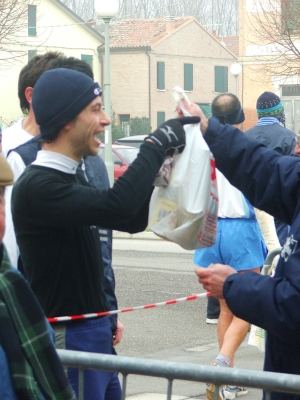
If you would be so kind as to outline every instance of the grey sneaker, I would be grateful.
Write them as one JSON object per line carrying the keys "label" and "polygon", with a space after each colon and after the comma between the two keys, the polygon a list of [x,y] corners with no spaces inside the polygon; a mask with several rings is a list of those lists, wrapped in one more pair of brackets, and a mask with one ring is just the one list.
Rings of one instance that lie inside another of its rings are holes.
{"label": "grey sneaker", "polygon": [[233,386],[227,385],[224,390],[224,393],[225,399],[232,400],[230,399],[234,399],[237,397],[244,395],[248,393],[248,388],[244,387],[237,386]]}

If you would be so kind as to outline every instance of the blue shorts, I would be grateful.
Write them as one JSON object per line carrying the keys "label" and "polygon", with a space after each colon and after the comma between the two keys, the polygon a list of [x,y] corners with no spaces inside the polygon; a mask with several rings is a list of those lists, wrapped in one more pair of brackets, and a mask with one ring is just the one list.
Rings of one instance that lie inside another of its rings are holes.
{"label": "blue shorts", "polygon": [[247,270],[257,268],[263,266],[267,254],[267,250],[263,240],[259,225],[255,219],[235,218],[237,219],[225,219],[219,218],[217,228],[217,240],[215,244],[209,248],[199,249],[195,250],[194,257],[194,263],[199,266],[203,267],[207,267],[211,264],[219,263],[229,265],[237,271]]}
{"label": "blue shorts", "polygon": [[[56,348],[107,354],[112,354],[112,333],[108,316],[96,319],[72,322],[65,324],[52,324],[56,339]],[[121,388],[117,373],[94,370],[86,370],[84,373],[84,400],[121,400]],[[68,368],[68,379],[78,398],[78,369],[72,368]]]}

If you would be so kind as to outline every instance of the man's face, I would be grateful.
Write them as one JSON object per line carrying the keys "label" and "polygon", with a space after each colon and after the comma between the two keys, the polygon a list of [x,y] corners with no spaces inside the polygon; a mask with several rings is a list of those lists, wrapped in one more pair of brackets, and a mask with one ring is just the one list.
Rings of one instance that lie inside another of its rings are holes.
{"label": "man's face", "polygon": [[4,187],[0,187],[0,242],[1,244],[4,236],[5,224],[5,210],[4,193]]}
{"label": "man's face", "polygon": [[100,97],[98,96],[79,113],[72,124],[72,128],[70,132],[70,138],[74,152],[80,159],[82,156],[93,155],[97,155],[100,142],[96,135],[104,132],[105,126],[109,125],[111,121],[102,108],[102,102]]}

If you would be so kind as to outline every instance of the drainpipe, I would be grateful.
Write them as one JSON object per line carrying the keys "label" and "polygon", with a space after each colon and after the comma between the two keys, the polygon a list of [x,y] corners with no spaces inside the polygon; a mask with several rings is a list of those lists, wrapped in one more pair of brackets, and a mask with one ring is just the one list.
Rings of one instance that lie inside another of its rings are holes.
{"label": "drainpipe", "polygon": [[148,55],[148,51],[145,52],[145,53],[148,58],[148,99],[149,111],[148,109],[149,121],[149,122],[152,127],[151,122],[151,59],[149,53]]}

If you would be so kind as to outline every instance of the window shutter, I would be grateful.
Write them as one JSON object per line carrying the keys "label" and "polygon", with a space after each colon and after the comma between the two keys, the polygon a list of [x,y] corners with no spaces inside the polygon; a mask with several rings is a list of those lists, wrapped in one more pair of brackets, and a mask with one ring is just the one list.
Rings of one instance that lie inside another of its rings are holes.
{"label": "window shutter", "polygon": [[35,50],[28,50],[28,61],[30,61],[37,53],[37,51]]}
{"label": "window shutter", "polygon": [[188,91],[192,91],[193,89],[193,64],[184,64],[184,90]]}
{"label": "window shutter", "polygon": [[93,56],[91,55],[81,54],[81,60],[85,61],[92,69],[93,67]]}
{"label": "window shutter", "polygon": [[163,62],[157,62],[157,89],[160,90],[164,90],[165,88],[165,63]]}
{"label": "window shutter", "polygon": [[228,67],[224,66],[215,66],[215,92],[227,92],[228,90]]}
{"label": "window shutter", "polygon": [[157,126],[159,126],[163,123],[165,122],[165,112],[158,111],[157,114]]}
{"label": "window shutter", "polygon": [[28,5],[28,36],[36,36],[36,6],[34,5]]}

